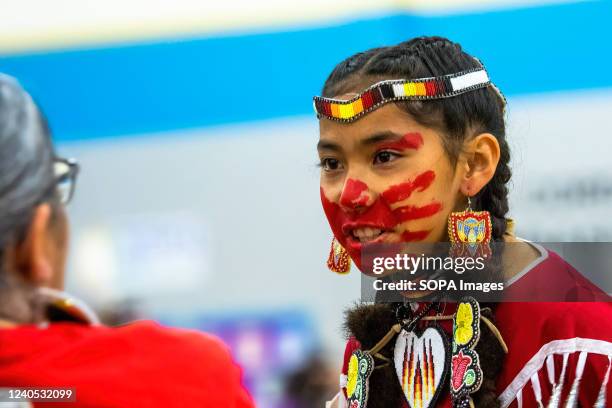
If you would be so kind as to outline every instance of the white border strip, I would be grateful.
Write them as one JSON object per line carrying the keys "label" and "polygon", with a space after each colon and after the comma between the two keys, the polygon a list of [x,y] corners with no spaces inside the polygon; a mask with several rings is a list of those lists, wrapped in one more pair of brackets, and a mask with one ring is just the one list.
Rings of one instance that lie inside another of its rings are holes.
{"label": "white border strip", "polygon": [[549,253],[547,249],[536,243],[534,243],[525,239],[517,237],[517,239],[530,245],[540,252],[540,256],[529,264],[521,271],[505,282],[505,286],[506,288],[510,286],[515,283],[538,265],[549,257]]}
{"label": "white border strip", "polygon": [[453,91],[461,91],[468,88],[479,85],[489,82],[489,77],[486,71],[483,69],[476,71],[472,72],[459,76],[450,79],[451,84],[453,88]]}
{"label": "white border strip", "polygon": [[381,0],[374,2],[367,0],[295,0],[291,2],[280,0],[253,1],[249,0],[206,1],[196,0],[175,0],[171,2],[163,0],[57,0],[51,1],[29,0],[14,1],[0,0],[3,22],[0,26],[0,53],[25,52],[35,50],[62,49],[68,47],[89,47],[97,45],[121,44],[152,39],[186,37],[216,34],[225,32],[282,29],[298,25],[312,26],[359,18],[408,12],[425,16],[459,14],[538,6],[544,4],[557,4],[570,3],[576,0]]}
{"label": "white border strip", "polygon": [[588,339],[576,337],[571,339],[557,340],[550,342],[541,347],[539,351],[535,354],[500,395],[498,398],[502,408],[507,408],[514,400],[517,395],[532,377],[536,373],[541,369],[546,358],[551,354],[557,354],[583,352],[612,356],[612,343],[607,341],[592,339]]}
{"label": "white border strip", "polygon": [[279,0],[254,1],[248,0],[207,1],[195,0],[57,0],[51,1],[29,0],[14,1],[0,0],[3,22],[0,26],[0,53],[26,52],[36,50],[62,49],[76,46],[89,48],[96,45],[123,44],[138,41],[179,38],[234,33],[292,29],[297,26],[306,27],[350,21],[368,16],[378,16],[397,13],[398,7],[391,1],[373,2],[369,0],[298,0],[290,2]]}

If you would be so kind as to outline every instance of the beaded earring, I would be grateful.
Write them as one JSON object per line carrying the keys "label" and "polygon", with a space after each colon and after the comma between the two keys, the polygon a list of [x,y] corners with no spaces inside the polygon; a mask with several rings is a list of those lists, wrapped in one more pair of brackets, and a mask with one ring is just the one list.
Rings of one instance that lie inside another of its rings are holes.
{"label": "beaded earring", "polygon": [[477,254],[486,257],[490,254],[490,249],[489,245],[492,235],[492,227],[490,215],[489,211],[473,211],[471,207],[471,200],[468,195],[468,207],[465,211],[451,213],[448,220],[448,232],[452,247],[452,255],[457,256],[467,255],[474,256]]}
{"label": "beaded earring", "polygon": [[331,245],[329,255],[327,261],[327,267],[333,272],[340,274],[346,274],[350,272],[350,258],[348,253],[346,250],[334,236]]}

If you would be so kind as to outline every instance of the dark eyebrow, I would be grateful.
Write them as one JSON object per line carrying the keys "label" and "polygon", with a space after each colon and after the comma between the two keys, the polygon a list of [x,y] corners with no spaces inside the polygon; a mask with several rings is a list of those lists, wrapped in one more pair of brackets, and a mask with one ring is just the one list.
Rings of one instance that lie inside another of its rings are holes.
{"label": "dark eyebrow", "polygon": [[368,146],[376,144],[384,141],[395,140],[403,139],[403,135],[395,133],[391,131],[384,131],[372,135],[360,141],[360,144],[364,146]]}
{"label": "dark eyebrow", "polygon": [[328,140],[322,139],[318,141],[317,148],[318,151],[325,150],[331,150],[336,152],[340,152],[342,150],[339,144],[337,144]]}

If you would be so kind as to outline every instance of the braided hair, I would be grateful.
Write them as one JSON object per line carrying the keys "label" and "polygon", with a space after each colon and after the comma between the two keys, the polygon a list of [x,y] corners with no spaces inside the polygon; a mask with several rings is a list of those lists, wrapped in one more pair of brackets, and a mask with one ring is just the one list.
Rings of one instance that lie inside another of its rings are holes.
{"label": "braided hair", "polygon": [[[496,87],[490,86],[448,98],[425,101],[409,101],[395,102],[398,106],[420,124],[437,130],[443,137],[444,148],[453,165],[457,163],[465,140],[484,132],[490,133],[496,137],[500,147],[500,159],[492,179],[472,200],[472,209],[485,210],[491,214],[493,240],[501,242],[506,231],[506,215],[509,209],[507,184],[511,177],[509,147],[506,139],[505,120],[505,99]],[[413,79],[446,75],[483,66],[479,61],[462,50],[460,45],[442,37],[419,37],[393,46],[376,48],[353,55],[336,66],[324,84],[323,96],[332,97],[351,92],[357,92],[379,81],[387,79]],[[481,326],[482,335],[476,349],[479,353],[484,374],[483,383],[478,392],[473,395],[477,407],[498,407],[495,385],[496,379],[501,370],[504,356],[502,348],[488,328]],[[357,337],[365,347],[376,342],[378,331],[386,332],[393,321],[385,322],[384,316],[388,316],[388,305],[374,305],[370,307],[361,306],[347,312],[346,328],[350,335]],[[387,367],[372,374],[371,392],[377,395],[370,400],[373,406],[389,407],[397,405],[403,398],[401,389],[395,379],[392,368]],[[489,306],[483,314],[493,320],[494,304]]]}

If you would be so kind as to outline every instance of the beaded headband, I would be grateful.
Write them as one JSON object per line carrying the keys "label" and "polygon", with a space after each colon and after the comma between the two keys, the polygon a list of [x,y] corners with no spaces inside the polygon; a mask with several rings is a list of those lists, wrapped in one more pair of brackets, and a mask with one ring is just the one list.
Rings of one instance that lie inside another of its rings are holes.
{"label": "beaded headband", "polygon": [[412,100],[438,99],[450,97],[492,85],[485,68],[477,68],[453,74],[435,77],[406,80],[401,79],[381,81],[371,86],[355,97],[348,100],[334,99],[316,96],[314,98],[314,109],[317,114],[331,120],[343,122],[351,122],[389,102]]}

